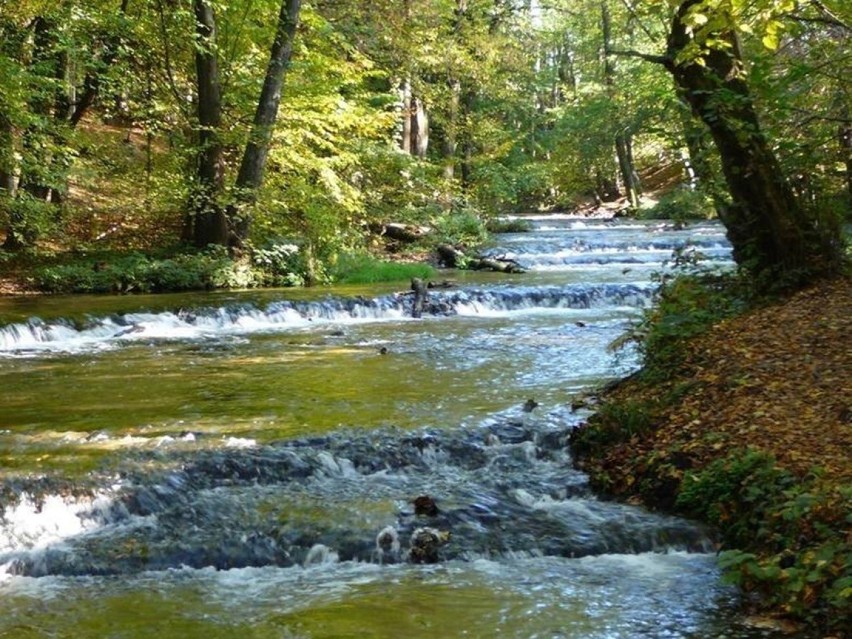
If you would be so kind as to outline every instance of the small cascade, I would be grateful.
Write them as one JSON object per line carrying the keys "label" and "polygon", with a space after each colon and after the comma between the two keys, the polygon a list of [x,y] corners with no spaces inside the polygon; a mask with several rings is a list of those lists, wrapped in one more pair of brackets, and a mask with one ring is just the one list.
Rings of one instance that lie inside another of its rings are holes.
{"label": "small cascade", "polygon": [[[567,557],[672,550],[703,550],[709,545],[701,529],[681,520],[656,515],[619,504],[597,501],[588,489],[585,476],[571,468],[567,440],[570,430],[527,418],[458,431],[343,433],[247,449],[174,454],[171,464],[182,466],[159,477],[130,476],[112,498],[60,504],[54,496],[43,501],[44,521],[53,520],[57,530],[36,530],[19,522],[35,515],[35,507],[27,498],[7,511],[2,530],[7,542],[0,550],[0,562],[6,572],[30,576],[128,573],[181,567],[312,566],[343,561],[390,563],[406,560],[410,537],[425,527],[447,538],[437,553],[441,560],[468,560],[522,555]],[[437,506],[423,515],[411,504],[417,495],[432,495]]]}
{"label": "small cascade", "polygon": [[116,513],[112,492],[102,491],[90,496],[68,496],[53,494],[35,496],[29,493],[22,493],[13,504],[6,506],[0,514],[0,572],[3,572],[4,557],[24,553],[38,552],[85,534],[115,520],[124,518],[127,513]]}
{"label": "small cascade", "polygon": [[638,266],[662,268],[675,251],[693,251],[709,264],[728,265],[731,261],[731,247],[719,226],[700,224],[683,230],[666,224],[649,225],[641,223],[614,225],[610,222],[592,223],[569,218],[553,220],[549,217],[545,220],[533,219],[534,232],[527,234],[515,234],[502,237],[500,245],[490,250],[488,254],[514,260],[529,271],[583,270],[603,266],[634,268]]}
{"label": "small cascade", "polygon": [[[329,324],[403,320],[411,316],[411,296],[396,294],[367,299],[363,297],[334,297],[312,302],[278,301],[261,308],[247,304],[216,308],[205,308],[156,313],[131,313],[91,319],[79,328],[64,320],[45,322],[37,318],[0,328],[0,356],[45,352],[75,352],[114,347],[139,341],[205,339],[227,336],[298,329]],[[578,309],[609,306],[641,307],[647,304],[654,290],[651,284],[574,284],[559,286],[498,286],[431,291],[424,309],[425,316],[486,315],[496,312],[527,311],[533,309]]]}

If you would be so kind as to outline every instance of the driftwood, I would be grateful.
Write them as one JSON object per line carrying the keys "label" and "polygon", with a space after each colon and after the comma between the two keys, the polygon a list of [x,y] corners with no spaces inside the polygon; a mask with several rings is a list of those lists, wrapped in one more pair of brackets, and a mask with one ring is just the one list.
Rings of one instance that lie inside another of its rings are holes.
{"label": "driftwood", "polygon": [[473,270],[487,270],[506,273],[523,273],[526,271],[515,260],[494,256],[483,256],[469,257],[461,250],[448,244],[442,244],[437,247],[439,262],[445,266]]}
{"label": "driftwood", "polygon": [[406,243],[413,243],[423,238],[432,232],[431,227],[399,223],[371,223],[369,226],[370,231],[378,235],[386,237],[390,239]]}
{"label": "driftwood", "polygon": [[428,291],[432,289],[446,289],[453,288],[457,285],[453,282],[446,280],[438,282],[427,281],[417,278],[412,278],[410,289],[405,291],[400,291],[394,294],[397,296],[413,296],[411,316],[415,318],[421,318],[424,311],[439,314],[448,312],[448,307],[446,303],[436,302],[430,303],[428,297]]}
{"label": "driftwood", "polygon": [[412,278],[411,283],[411,289],[414,293],[414,299],[412,307],[412,317],[419,318],[422,316],[424,306],[428,296],[427,283],[418,278]]}

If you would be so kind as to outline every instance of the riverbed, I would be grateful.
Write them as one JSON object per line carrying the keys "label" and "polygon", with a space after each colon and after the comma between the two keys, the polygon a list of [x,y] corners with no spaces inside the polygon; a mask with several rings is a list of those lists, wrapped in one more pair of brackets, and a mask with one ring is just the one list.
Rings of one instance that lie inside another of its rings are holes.
{"label": "riverbed", "polygon": [[[431,290],[425,316],[413,320],[405,285],[141,297],[7,298],[0,301],[0,612],[0,636],[17,637],[763,637],[772,635],[743,625],[739,592],[721,582],[711,534],[691,522],[599,500],[573,465],[567,437],[588,412],[575,404],[581,394],[638,366],[635,351],[608,347],[652,301],[659,274],[670,270],[674,252],[695,251],[709,267],[730,268],[730,250],[721,227],[709,222],[676,229],[664,223],[548,217],[532,217],[533,232],[498,236],[490,252],[520,262],[526,274],[443,273],[453,286]],[[443,533],[437,564],[413,564],[408,548],[417,528]],[[437,515],[416,514],[412,500],[427,494],[436,500]]]}

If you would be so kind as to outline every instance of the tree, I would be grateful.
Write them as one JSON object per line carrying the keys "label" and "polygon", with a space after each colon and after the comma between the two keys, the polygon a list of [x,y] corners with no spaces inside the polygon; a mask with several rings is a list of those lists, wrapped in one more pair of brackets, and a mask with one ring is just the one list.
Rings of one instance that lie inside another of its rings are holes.
{"label": "tree", "polygon": [[222,95],[218,61],[216,22],[212,6],[205,0],[194,0],[194,9],[196,21],[196,46],[195,61],[197,86],[198,144],[197,177],[198,185],[193,208],[193,237],[195,245],[202,248],[210,244],[227,245],[229,237],[229,225],[221,201],[224,185],[224,169],[223,148],[220,136],[222,113]]}
{"label": "tree", "polygon": [[232,198],[227,205],[223,205],[224,183],[223,149],[221,141],[222,94],[218,63],[218,49],[216,21],[212,6],[207,0],[194,0],[197,39],[195,56],[198,99],[199,153],[197,173],[198,191],[193,207],[191,225],[196,246],[202,248],[210,244],[226,245],[241,249],[249,234],[251,214],[248,209],[255,199],[262,182],[272,136],[272,130],[278,114],[284,77],[290,61],[302,0],[282,0],[276,28],[264,79],[250,133],[243,155]]}
{"label": "tree", "polygon": [[[747,72],[738,31],[738,17],[742,16],[740,0],[684,0],[678,5],[670,22],[666,53],[661,56],[622,50],[621,55],[635,55],[663,65],[671,74],[678,89],[695,114],[708,128],[721,158],[722,169],[732,201],[722,216],[736,261],[754,275],[760,287],[801,285],[811,279],[836,270],[840,257],[840,244],[836,229],[821,225],[798,201],[760,124],[747,79]],[[765,39],[777,36],[777,23],[769,19]]]}
{"label": "tree", "polygon": [[708,127],[721,157],[723,171],[733,202],[722,218],[733,246],[735,259],[755,274],[767,287],[779,277],[791,284],[799,284],[836,267],[836,238],[830,237],[802,207],[796,199],[775,155],[760,126],[747,81],[742,52],[731,8],[724,7],[708,16],[705,0],[686,0],[677,8],[669,34],[665,65],[694,111]]}

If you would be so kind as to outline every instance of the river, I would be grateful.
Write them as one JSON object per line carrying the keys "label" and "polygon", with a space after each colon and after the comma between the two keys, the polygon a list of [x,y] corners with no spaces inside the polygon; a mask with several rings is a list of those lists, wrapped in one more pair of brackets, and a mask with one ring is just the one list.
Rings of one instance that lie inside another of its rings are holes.
{"label": "river", "polygon": [[[570,407],[581,392],[636,368],[636,353],[606,348],[653,298],[653,278],[677,248],[691,245],[722,268],[731,260],[721,227],[707,222],[678,231],[665,224],[549,217],[533,218],[533,232],[498,236],[493,253],[514,258],[529,270],[519,275],[447,273],[455,287],[432,290],[424,318],[409,318],[410,296],[398,294],[403,285],[145,297],[7,298],[0,305],[0,637],[289,637],[747,638],[773,636],[742,624],[738,591],[722,583],[708,534],[691,522],[597,499],[571,461],[567,435],[589,413]],[[433,565],[409,561],[409,541],[422,526],[450,534]],[[415,514],[413,499],[426,494],[435,499],[438,515]]]}

